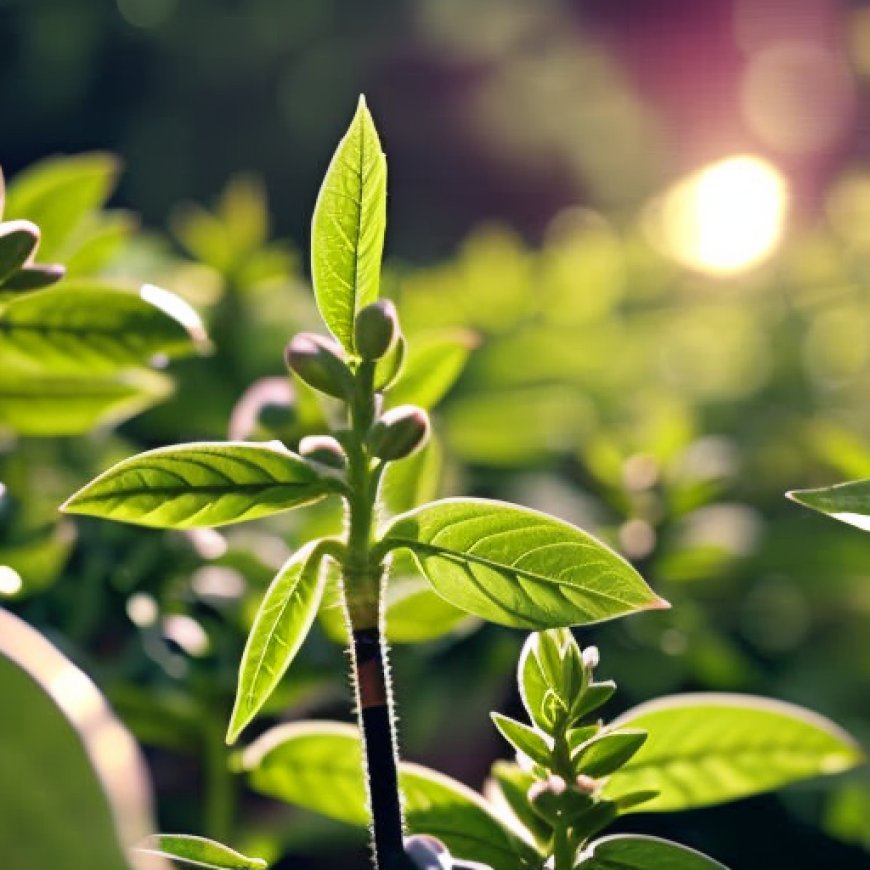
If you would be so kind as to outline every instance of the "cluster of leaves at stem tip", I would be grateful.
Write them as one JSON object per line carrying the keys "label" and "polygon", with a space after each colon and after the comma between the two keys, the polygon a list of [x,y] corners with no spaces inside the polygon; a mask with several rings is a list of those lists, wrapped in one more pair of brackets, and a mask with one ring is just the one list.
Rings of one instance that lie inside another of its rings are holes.
{"label": "cluster of leaves at stem tip", "polygon": [[[668,606],[621,556],[581,529],[536,511],[488,499],[450,498],[426,503],[388,517],[380,491],[396,463],[425,448],[430,426],[425,408],[391,402],[391,390],[401,393],[406,345],[394,303],[378,298],[386,216],[386,161],[371,117],[363,100],[327,171],[313,217],[311,267],[317,306],[332,337],[302,332],[288,343],[285,359],[298,390],[318,393],[333,423],[329,432],[301,439],[295,452],[280,442],[197,442],[152,450],[123,461],[103,473],[65,502],[64,510],[159,528],[210,527],[262,518],[333,496],[345,501],[344,534],[303,543],[280,569],[264,596],[247,639],[226,740],[234,742],[271,696],[306,637],[324,598],[329,563],[338,567],[346,616],[352,629],[382,632],[384,590],[389,561],[398,550],[441,598],[459,611],[505,626],[551,632],[532,636],[522,657],[520,686],[533,726],[496,716],[496,724],[532,766],[496,769],[497,781],[523,832],[519,838],[482,798],[434,772],[404,764],[400,771],[409,831],[424,834],[434,829],[457,856],[497,867],[615,867],[717,867],[692,851],[658,841],[590,842],[591,836],[618,814],[639,805],[661,809],[684,808],[680,795],[690,794],[694,806],[729,799],[809,775],[855,765],[859,755],[849,740],[794,713],[718,696],[671,703],[608,728],[583,722],[613,692],[613,684],[594,680],[595,653],[582,654],[566,628]],[[339,726],[299,722],[278,733],[267,733],[244,752],[240,763],[259,789],[355,823],[366,818],[358,737]],[[644,723],[652,720],[668,744],[668,728],[685,729],[686,715],[700,726],[701,750],[687,742],[690,758],[734,755],[733,734],[748,734],[746,753],[759,753],[753,736],[776,730],[794,738],[787,764],[763,766],[747,778],[740,767],[713,784],[700,768],[690,790],[668,788],[668,754],[650,756],[639,773],[626,774],[633,756],[644,748]],[[316,752],[355,760],[349,769],[331,764],[332,775],[345,776],[339,786],[322,770],[318,789],[296,788],[282,767],[290,763],[298,773]],[[333,806],[331,794],[359,795],[359,802]],[[171,836],[158,849],[173,854]]]}

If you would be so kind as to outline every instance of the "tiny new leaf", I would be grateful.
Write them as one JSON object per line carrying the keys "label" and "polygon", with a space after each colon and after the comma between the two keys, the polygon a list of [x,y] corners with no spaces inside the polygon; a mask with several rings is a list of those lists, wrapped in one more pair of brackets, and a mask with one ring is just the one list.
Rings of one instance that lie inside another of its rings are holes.
{"label": "tiny new leaf", "polygon": [[396,518],[387,530],[382,544],[389,549],[407,548],[414,554],[422,571],[438,593],[455,606],[490,621],[514,627],[537,629],[591,623],[642,610],[668,607],[667,603],[656,595],[628,563],[602,543],[580,529],[539,512],[496,501],[458,498],[432,502]]}
{"label": "tiny new leaf", "polygon": [[[249,773],[251,784],[256,790],[349,824],[363,826],[368,823],[358,730],[354,726],[325,722],[300,722],[277,727],[261,736],[242,753],[240,766]],[[482,797],[456,781],[416,764],[402,763],[400,771],[400,781],[409,833],[428,833],[443,842],[455,857],[514,870],[541,867],[541,857],[531,845],[514,834],[498,819]]]}
{"label": "tiny new leaf", "polygon": [[504,738],[518,751],[529,757],[533,761],[545,767],[549,767],[552,762],[552,752],[544,737],[531,727],[501,714],[494,712],[490,714],[493,722]]}
{"label": "tiny new leaf", "polygon": [[789,491],[786,496],[799,504],[829,515],[833,518],[866,531],[870,531],[870,479],[847,482],[824,488]]}
{"label": "tiny new leaf", "polygon": [[214,870],[265,870],[267,863],[262,859],[248,857],[218,842],[197,836],[178,834],[156,834],[145,839],[135,847],[135,851],[145,854],[168,858],[186,865]]}
{"label": "tiny new leaf", "polygon": [[73,495],[61,508],[64,512],[83,514],[159,528],[211,527],[255,519],[311,503],[334,491],[336,483],[278,442],[263,444],[240,442],[197,442],[148,451],[118,463]]}
{"label": "tiny new leaf", "polygon": [[725,866],[703,854],[685,846],[665,840],[648,836],[620,834],[602,838],[590,844],[581,854],[576,870],[728,870]]}
{"label": "tiny new leaf", "polygon": [[369,110],[361,96],[356,113],[346,134],[339,144],[326,173],[316,204],[312,225],[311,267],[316,301],[324,322],[349,353],[354,353],[353,327],[356,311],[378,298],[381,262],[386,222],[386,160]]}
{"label": "tiny new leaf", "polygon": [[279,571],[263,598],[247,640],[240,667],[237,694],[227,734],[227,743],[233,743],[247,724],[252,720],[280,681],[305,638],[317,613],[325,586],[326,576],[319,547],[320,542],[314,541],[295,552]]}
{"label": "tiny new leaf", "polygon": [[626,764],[609,778],[603,795],[614,800],[630,792],[657,790],[659,794],[637,808],[642,811],[671,811],[710,805],[774,789],[801,779],[848,770],[863,761],[862,751],[850,736],[827,719],[791,704],[750,696],[721,693],[698,693],[672,696],[642,704],[614,720],[612,727],[642,729],[648,732],[648,740]]}

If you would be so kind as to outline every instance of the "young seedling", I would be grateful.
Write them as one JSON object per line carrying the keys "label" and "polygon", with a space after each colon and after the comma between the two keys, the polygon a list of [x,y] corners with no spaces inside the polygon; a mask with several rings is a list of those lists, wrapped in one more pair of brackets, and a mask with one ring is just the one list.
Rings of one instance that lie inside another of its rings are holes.
{"label": "young seedling", "polygon": [[590,623],[648,609],[667,607],[626,561],[584,531],[544,514],[499,502],[480,499],[450,499],[428,503],[379,526],[382,482],[390,467],[425,447],[430,424],[424,409],[410,405],[389,406],[392,384],[401,396],[401,372],[406,344],[393,303],[377,299],[386,217],[386,161],[370,114],[363,99],[328,169],[313,216],[311,264],[316,302],[332,338],[306,333],[295,336],[287,346],[286,361],[294,376],[338,407],[333,431],[302,442],[295,453],[281,443],[194,443],[152,450],[117,464],[68,499],[62,510],[161,528],[207,527],[252,520],[332,496],[344,501],[346,521],[343,535],[305,543],[282,567],[265,596],[250,633],[240,668],[238,692],[227,735],[233,743],[277,686],[313,622],[325,588],[327,562],[337,566],[348,627],[370,812],[375,866],[381,870],[408,866],[399,783],[393,704],[384,639],[384,593],[393,551],[410,551],[420,571],[440,596],[467,613],[504,625],[534,629]]}

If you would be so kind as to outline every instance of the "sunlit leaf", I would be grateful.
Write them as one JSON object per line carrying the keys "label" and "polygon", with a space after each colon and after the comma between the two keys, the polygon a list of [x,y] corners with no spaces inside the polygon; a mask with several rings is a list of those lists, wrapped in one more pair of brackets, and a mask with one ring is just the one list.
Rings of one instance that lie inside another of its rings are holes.
{"label": "sunlit leaf", "polygon": [[240,665],[238,687],[227,735],[227,743],[233,743],[247,724],[252,720],[280,681],[305,638],[316,615],[324,590],[326,575],[317,548],[318,542],[311,542],[297,551],[281,568],[265,594],[250,632]]}
{"label": "sunlit leaf", "polygon": [[401,574],[388,580],[386,596],[386,638],[393,643],[417,643],[435,639],[462,628],[466,629],[477,622],[465,612],[455,607],[439,596],[423,578]]}
{"label": "sunlit leaf", "polygon": [[[265,734],[243,752],[242,767],[249,772],[252,786],[258,791],[353,825],[363,826],[368,823],[361,763],[359,736],[356,728],[343,724],[323,722],[302,722],[278,727]],[[533,848],[508,830],[495,816],[481,797],[454,780],[418,765],[405,763],[401,768],[400,778],[409,833],[428,833],[443,841],[454,856],[486,863],[499,868],[538,868],[541,860]]]}
{"label": "sunlit leaf", "polygon": [[69,157],[50,158],[34,164],[14,177],[7,187],[6,219],[20,218],[32,221],[40,227],[42,235],[40,254],[43,260],[63,260],[73,247],[73,237],[86,217],[102,205],[114,186],[119,169],[118,159],[109,154],[95,152]]}
{"label": "sunlit leaf", "polygon": [[580,870],[728,870],[722,864],[697,851],[673,842],[648,836],[620,834],[602,838],[590,844],[582,853],[576,867]]}
{"label": "sunlit leaf", "polygon": [[498,713],[491,713],[492,720],[504,738],[519,752],[523,753],[533,761],[545,767],[550,767],[553,759],[552,750],[544,738],[536,729]]}
{"label": "sunlit leaf", "polygon": [[410,343],[400,378],[386,395],[387,404],[392,407],[404,404],[412,404],[428,409],[437,405],[461,374],[467,360],[477,340],[474,334],[466,330],[452,329],[417,335]]}
{"label": "sunlit leaf", "polygon": [[247,857],[220,843],[202,837],[178,834],[157,834],[147,838],[136,846],[136,851],[149,855],[155,855],[171,859],[187,866],[206,868],[210,870],[265,870],[267,864],[263,859]]}
{"label": "sunlit leaf", "polygon": [[93,284],[65,283],[60,286],[24,295],[10,302],[0,313],[0,363],[24,370],[58,374],[85,373],[89,375],[147,363],[156,355],[176,356],[193,352],[196,336],[192,335],[185,322],[177,319],[167,306],[158,307],[141,294]]}
{"label": "sunlit leaf", "polygon": [[308,504],[334,491],[334,482],[321,476],[311,465],[279,444],[258,444],[242,442],[197,442],[149,451],[120,462],[98,477],[70,498],[61,509],[69,513],[84,514],[148,526],[167,528],[209,527],[250,520]]}
{"label": "sunlit leaf", "polygon": [[617,554],[579,528],[541,513],[500,502],[478,499],[447,499],[425,505],[397,518],[384,535],[389,547],[410,549],[434,589],[453,605],[488,620],[511,626],[536,629],[594,622],[645,609],[667,607],[666,603],[654,594],[635,570]]}
{"label": "sunlit leaf", "polygon": [[852,481],[824,488],[789,491],[786,496],[796,502],[863,530],[870,531],[870,479]]}
{"label": "sunlit leaf", "polygon": [[11,870],[43,870],[62,867],[66,870],[130,870],[123,848],[126,838],[139,839],[150,829],[148,784],[143,763],[131,736],[114,717],[93,683],[43,637],[17,617],[0,609],[0,693],[6,700],[0,720],[0,739],[6,749],[0,755],[0,863]]}
{"label": "sunlit leaf", "polygon": [[381,261],[386,220],[386,162],[374,124],[364,99],[360,98],[359,106],[345,137],[341,140],[325,176],[315,208],[312,227],[312,274],[317,304],[325,323],[348,351],[353,352],[353,323],[357,310],[378,299]]}
{"label": "sunlit leaf", "polygon": [[773,789],[801,779],[848,770],[863,761],[862,751],[851,737],[827,719],[797,706],[763,698],[723,693],[702,693],[671,696],[643,704],[623,714],[611,724],[615,727],[647,730],[649,739],[626,765],[608,779],[604,795],[613,799],[634,791],[657,790],[660,794],[638,807],[640,811],[678,810],[718,803]]}
{"label": "sunlit leaf", "polygon": [[141,370],[122,374],[114,377],[95,378],[33,374],[0,374],[0,428],[8,428],[21,435],[38,436],[60,436],[81,434],[97,426],[114,425],[142,411],[168,396],[172,390],[172,381],[159,373]]}

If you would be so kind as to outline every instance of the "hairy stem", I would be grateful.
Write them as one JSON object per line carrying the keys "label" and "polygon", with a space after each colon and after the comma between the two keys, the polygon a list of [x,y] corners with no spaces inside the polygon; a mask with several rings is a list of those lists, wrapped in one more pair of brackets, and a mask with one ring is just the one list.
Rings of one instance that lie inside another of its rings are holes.
{"label": "hairy stem", "polygon": [[378,483],[381,469],[374,465],[366,449],[365,438],[374,416],[373,363],[362,363],[357,373],[357,391],[350,408],[351,430],[347,445],[349,494],[347,545],[342,567],[344,599],[351,635],[353,674],[365,767],[365,776],[371,812],[374,860],[377,870],[403,870],[411,866],[404,852],[402,815],[398,776],[398,758],[386,648],[382,628],[382,609],[385,566],[373,551]]}

